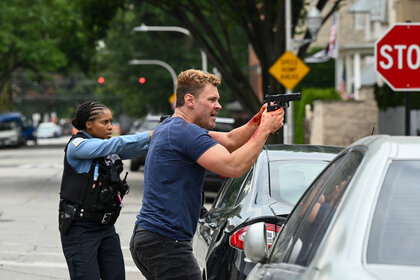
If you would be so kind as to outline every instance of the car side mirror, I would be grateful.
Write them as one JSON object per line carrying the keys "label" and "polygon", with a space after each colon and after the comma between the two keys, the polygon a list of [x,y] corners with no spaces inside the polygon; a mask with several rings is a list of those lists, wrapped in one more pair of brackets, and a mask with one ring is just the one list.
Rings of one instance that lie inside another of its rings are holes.
{"label": "car side mirror", "polygon": [[267,257],[268,251],[266,230],[266,226],[264,222],[253,224],[249,227],[247,231],[244,239],[244,243],[245,261],[250,262],[263,262]]}

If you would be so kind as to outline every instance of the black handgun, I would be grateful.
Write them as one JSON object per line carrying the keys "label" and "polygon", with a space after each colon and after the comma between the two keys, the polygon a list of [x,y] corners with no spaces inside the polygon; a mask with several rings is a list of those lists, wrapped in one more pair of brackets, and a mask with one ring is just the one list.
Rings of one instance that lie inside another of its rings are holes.
{"label": "black handgun", "polygon": [[267,111],[274,111],[280,108],[285,108],[289,107],[289,102],[292,101],[296,101],[301,100],[301,93],[292,93],[288,94],[282,94],[270,95],[269,93],[263,103],[267,103]]}

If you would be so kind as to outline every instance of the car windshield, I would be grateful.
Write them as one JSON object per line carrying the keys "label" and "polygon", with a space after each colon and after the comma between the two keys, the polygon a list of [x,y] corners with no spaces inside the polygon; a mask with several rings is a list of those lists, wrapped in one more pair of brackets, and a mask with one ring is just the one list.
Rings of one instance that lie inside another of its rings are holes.
{"label": "car windshield", "polygon": [[310,184],[328,163],[327,161],[313,160],[289,160],[285,161],[270,161],[270,188],[273,199],[284,202],[285,200],[292,205],[296,204],[298,200]]}
{"label": "car windshield", "polygon": [[10,130],[16,128],[16,124],[13,122],[0,122],[0,131],[5,131]]}
{"label": "car windshield", "polygon": [[55,128],[51,126],[41,126],[43,127],[39,127],[37,131],[39,132],[37,133],[41,133],[54,131]]}
{"label": "car windshield", "polygon": [[394,161],[391,164],[386,176],[381,190],[373,219],[368,245],[367,258],[367,262],[377,264],[408,265],[418,266],[420,262],[420,244],[418,241],[420,234],[420,161],[408,160]]}

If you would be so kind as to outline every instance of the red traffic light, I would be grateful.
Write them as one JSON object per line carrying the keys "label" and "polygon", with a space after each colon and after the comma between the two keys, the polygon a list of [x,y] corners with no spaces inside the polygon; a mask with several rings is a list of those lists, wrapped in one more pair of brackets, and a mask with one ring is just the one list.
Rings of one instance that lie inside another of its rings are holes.
{"label": "red traffic light", "polygon": [[105,78],[103,77],[99,77],[97,81],[98,81],[99,84],[103,84],[105,82]]}
{"label": "red traffic light", "polygon": [[146,78],[144,77],[140,77],[138,81],[139,81],[140,84],[145,84],[146,82]]}

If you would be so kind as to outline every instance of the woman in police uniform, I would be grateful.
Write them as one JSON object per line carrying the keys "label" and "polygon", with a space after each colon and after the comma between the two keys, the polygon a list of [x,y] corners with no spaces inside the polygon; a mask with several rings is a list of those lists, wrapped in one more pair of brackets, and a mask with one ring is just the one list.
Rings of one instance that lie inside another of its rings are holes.
{"label": "woman in police uniform", "polygon": [[128,186],[125,179],[121,180],[120,174],[123,169],[121,160],[138,156],[146,152],[152,135],[152,131],[137,134],[112,137],[112,114],[109,108],[98,102],[89,101],[80,105],[72,122],[73,126],[80,131],[72,137],[65,148],[64,168],[60,194],[59,217],[59,226],[63,251],[66,259],[71,279],[125,279],[125,273],[124,264],[119,237],[115,230],[114,224],[120,212],[124,195],[128,192]]}

